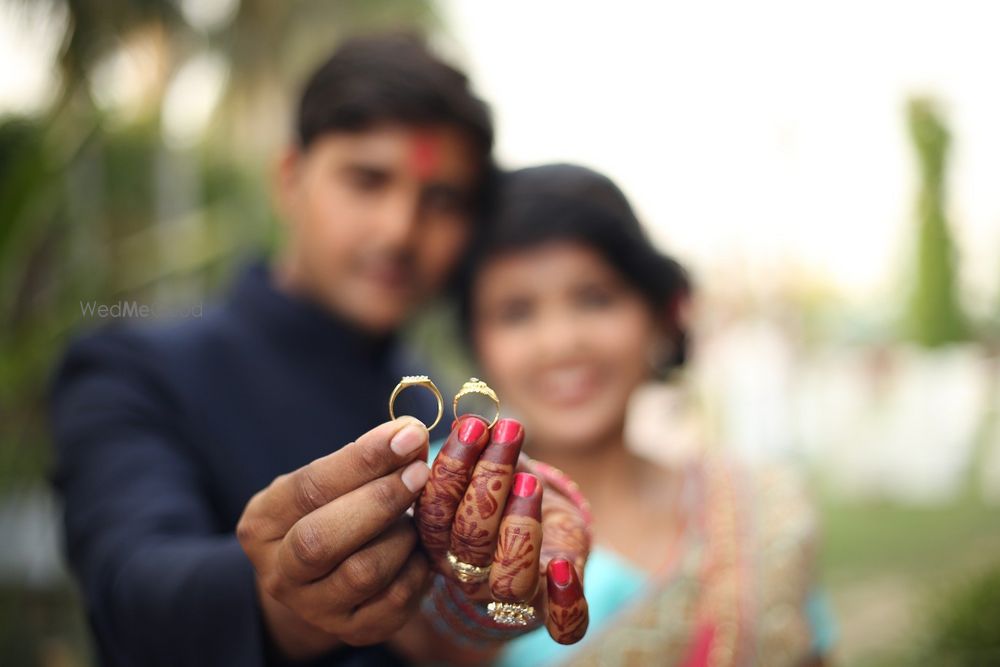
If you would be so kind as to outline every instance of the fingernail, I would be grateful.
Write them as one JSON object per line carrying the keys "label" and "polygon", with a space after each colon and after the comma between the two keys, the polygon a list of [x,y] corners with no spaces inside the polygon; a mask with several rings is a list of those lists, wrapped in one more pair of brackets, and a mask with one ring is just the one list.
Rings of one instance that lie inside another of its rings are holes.
{"label": "fingernail", "polygon": [[537,486],[537,477],[528,473],[517,473],[514,477],[512,491],[514,495],[522,497],[530,497],[534,492]]}
{"label": "fingernail", "polygon": [[410,455],[421,447],[425,442],[427,438],[427,430],[422,426],[413,424],[405,427],[396,433],[390,441],[390,448],[397,456],[404,457]]}
{"label": "fingernail", "polygon": [[460,442],[467,445],[473,445],[477,443],[485,431],[487,426],[482,420],[476,417],[468,417],[462,422],[458,437]]}
{"label": "fingernail", "polygon": [[549,562],[549,574],[552,578],[555,584],[561,588],[568,587],[572,580],[572,566],[568,560],[562,559],[557,559]]}
{"label": "fingernail", "polygon": [[429,477],[430,470],[426,463],[419,461],[414,461],[404,469],[401,477],[404,484],[410,492],[415,493],[424,487]]}
{"label": "fingernail", "polygon": [[522,426],[517,420],[511,419],[502,419],[495,425],[493,433],[493,441],[499,443],[510,443],[514,442],[520,437],[522,430]]}

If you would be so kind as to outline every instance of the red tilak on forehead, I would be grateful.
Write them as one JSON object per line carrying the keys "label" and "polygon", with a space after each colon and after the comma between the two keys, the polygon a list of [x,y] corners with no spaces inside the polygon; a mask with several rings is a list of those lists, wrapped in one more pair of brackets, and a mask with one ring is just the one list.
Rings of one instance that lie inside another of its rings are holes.
{"label": "red tilak on forehead", "polygon": [[421,132],[416,134],[411,143],[410,154],[410,167],[418,179],[425,180],[436,170],[440,159],[440,153],[439,138],[430,132]]}

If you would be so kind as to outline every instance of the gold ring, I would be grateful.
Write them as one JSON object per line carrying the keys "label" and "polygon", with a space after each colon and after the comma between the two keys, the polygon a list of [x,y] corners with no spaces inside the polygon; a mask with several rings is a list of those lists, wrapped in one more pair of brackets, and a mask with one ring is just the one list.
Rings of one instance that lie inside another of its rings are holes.
{"label": "gold ring", "polygon": [[496,623],[513,626],[528,626],[536,619],[534,607],[525,603],[512,603],[506,602],[494,601],[487,604],[487,609],[491,617]]}
{"label": "gold ring", "polygon": [[443,399],[441,393],[427,375],[418,375],[416,376],[404,376],[394,389],[389,400],[389,412],[391,419],[395,420],[394,403],[401,392],[410,387],[418,386],[423,387],[432,392],[437,401],[437,414],[433,423],[427,427],[430,431],[438,424],[442,417],[443,413]]}
{"label": "gold ring", "polygon": [[478,566],[468,563],[460,561],[450,550],[446,555],[447,559],[459,581],[466,583],[479,583],[488,580],[491,566]]}
{"label": "gold ring", "polygon": [[491,430],[498,420],[500,415],[500,402],[496,393],[483,381],[473,377],[462,385],[458,393],[455,395],[453,403],[453,411],[456,421],[459,417],[458,410],[458,404],[461,398],[466,395],[476,393],[484,395],[491,399],[494,403],[496,407],[496,412],[488,427]]}

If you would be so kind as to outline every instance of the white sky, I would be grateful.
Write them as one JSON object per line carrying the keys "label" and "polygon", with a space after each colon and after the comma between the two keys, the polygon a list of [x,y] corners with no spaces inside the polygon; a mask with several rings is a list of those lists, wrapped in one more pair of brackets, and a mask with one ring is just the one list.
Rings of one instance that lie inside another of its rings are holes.
{"label": "white sky", "polygon": [[[1000,301],[1000,2],[884,0],[717,2],[610,2],[441,0],[442,11],[456,43],[448,43],[494,108],[499,131],[498,155],[510,167],[555,160],[581,162],[606,172],[619,182],[662,245],[699,270],[700,278],[767,284],[773,276],[828,283],[855,299],[893,298],[910,252],[916,165],[906,133],[904,106],[908,94],[930,92],[944,103],[953,135],[950,214],[961,252],[963,281],[980,309]],[[65,19],[29,5],[0,2],[0,113],[41,109],[53,93],[52,62]]]}
{"label": "white sky", "polygon": [[22,113],[34,113],[44,108],[51,100],[55,92],[54,62],[66,22],[65,12],[51,12],[50,3],[42,2],[32,4],[10,0],[0,0],[0,97],[0,116],[7,112]]}
{"label": "white sky", "polygon": [[735,264],[751,266],[750,278],[792,266],[804,278],[830,282],[852,297],[866,299],[895,288],[909,256],[902,244],[910,242],[915,182],[914,163],[905,125],[905,100],[911,93],[930,92],[944,102],[954,136],[950,209],[963,259],[963,280],[993,300],[1000,285],[1000,38],[1000,2],[839,1],[822,3],[785,0],[758,2],[483,2],[448,0],[442,4],[460,55],[481,91],[493,104],[499,129],[499,156],[510,166],[557,160],[580,162],[604,170],[620,183],[662,244],[705,271],[724,271]]}

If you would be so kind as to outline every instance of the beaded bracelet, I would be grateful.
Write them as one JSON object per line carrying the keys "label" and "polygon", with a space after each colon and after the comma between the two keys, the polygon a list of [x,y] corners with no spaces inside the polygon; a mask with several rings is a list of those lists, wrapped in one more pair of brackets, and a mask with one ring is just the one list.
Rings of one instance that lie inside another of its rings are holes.
{"label": "beaded bracelet", "polygon": [[522,455],[529,467],[539,474],[550,484],[568,498],[584,518],[584,526],[589,536],[593,519],[592,512],[590,504],[581,491],[577,483],[561,470],[549,464]]}

